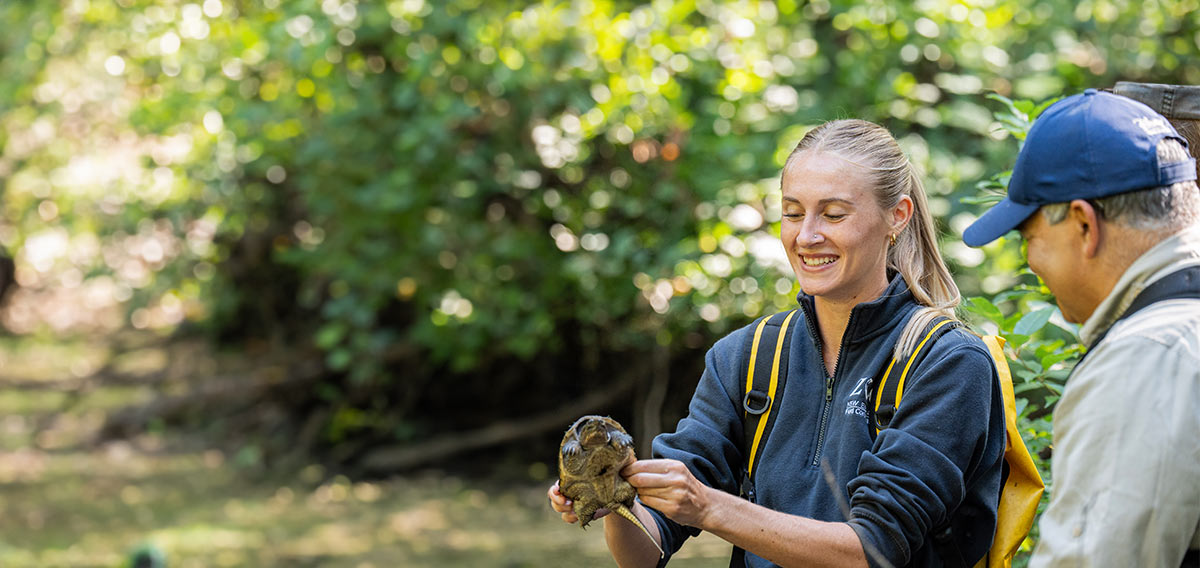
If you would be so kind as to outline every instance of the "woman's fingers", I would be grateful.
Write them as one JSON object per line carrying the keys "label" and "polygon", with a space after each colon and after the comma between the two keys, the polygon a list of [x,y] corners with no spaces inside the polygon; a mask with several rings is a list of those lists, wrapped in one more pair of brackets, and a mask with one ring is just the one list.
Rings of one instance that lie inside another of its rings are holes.
{"label": "woman's fingers", "polygon": [[578,522],[578,518],[574,511],[574,503],[560,492],[557,480],[549,489],[547,493],[552,509],[561,514],[563,521],[569,523],[573,523]]}
{"label": "woman's fingers", "polygon": [[694,526],[704,518],[708,503],[705,488],[691,473],[683,463],[676,460],[639,460],[628,466],[621,472],[636,490],[642,503],[660,511],[677,522]]}
{"label": "woman's fingers", "polygon": [[652,460],[638,460],[625,467],[621,472],[630,484],[639,490],[667,487],[680,482],[681,478],[678,473],[686,470],[682,463],[675,460],[654,459]]}

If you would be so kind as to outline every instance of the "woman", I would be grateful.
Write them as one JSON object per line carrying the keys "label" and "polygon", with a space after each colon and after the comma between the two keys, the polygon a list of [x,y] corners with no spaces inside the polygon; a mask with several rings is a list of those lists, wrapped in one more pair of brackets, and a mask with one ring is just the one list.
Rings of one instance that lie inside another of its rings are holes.
{"label": "woman", "polygon": [[[737,497],[744,460],[742,395],[746,370],[743,349],[753,324],[719,340],[706,356],[706,369],[691,402],[689,413],[675,431],[655,438],[653,459],[633,461],[621,471],[640,494],[634,511],[657,537],[668,556],[701,530],[710,531],[745,551],[745,565],[940,566],[949,550],[970,566],[988,550],[994,530],[1005,440],[1001,397],[993,363],[981,339],[958,329],[936,341],[919,367],[908,374],[903,401],[887,428],[876,434],[867,418],[852,410],[873,404],[871,383],[893,355],[904,360],[935,318],[952,316],[960,295],[940,255],[922,184],[892,136],[880,126],[860,120],[838,120],[808,132],[783,167],[781,239],[802,290],[789,352],[788,382],[755,473],[755,503]],[[631,522],[605,519],[608,546],[620,566],[655,566],[660,553]],[[576,521],[571,505],[554,486],[549,491],[552,506],[568,522]],[[952,546],[935,545],[933,534],[946,535]]]}

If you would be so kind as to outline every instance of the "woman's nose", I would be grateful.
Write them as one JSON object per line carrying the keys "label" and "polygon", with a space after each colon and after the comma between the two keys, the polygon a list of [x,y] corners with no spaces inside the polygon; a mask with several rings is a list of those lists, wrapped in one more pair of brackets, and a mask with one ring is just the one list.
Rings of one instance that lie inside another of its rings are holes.
{"label": "woman's nose", "polygon": [[819,244],[825,241],[825,238],[819,226],[815,223],[806,223],[801,229],[798,239],[800,243],[807,246],[812,245]]}

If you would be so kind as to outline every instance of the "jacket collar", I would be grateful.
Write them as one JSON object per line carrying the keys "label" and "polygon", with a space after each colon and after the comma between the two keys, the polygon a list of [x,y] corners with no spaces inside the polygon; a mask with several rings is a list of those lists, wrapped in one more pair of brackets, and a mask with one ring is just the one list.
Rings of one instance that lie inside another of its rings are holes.
{"label": "jacket collar", "polygon": [[[889,271],[890,281],[888,286],[879,297],[873,300],[861,303],[852,308],[847,328],[843,337],[843,343],[848,344],[872,339],[881,334],[886,333],[905,321],[916,304],[905,280],[898,272]],[[815,323],[816,319],[814,297],[801,291],[797,296],[797,300],[804,312],[806,318]]]}
{"label": "jacket collar", "polygon": [[1187,267],[1200,264],[1200,226],[1187,229],[1158,243],[1133,262],[1122,275],[1106,297],[1080,328],[1080,337],[1084,345],[1090,345],[1103,332],[1111,327],[1146,287],[1164,276]]}

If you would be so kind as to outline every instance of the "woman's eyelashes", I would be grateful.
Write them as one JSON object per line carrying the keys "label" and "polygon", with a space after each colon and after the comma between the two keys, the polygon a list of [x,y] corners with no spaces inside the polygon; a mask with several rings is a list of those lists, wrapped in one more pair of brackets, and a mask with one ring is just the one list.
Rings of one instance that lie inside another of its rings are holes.
{"label": "woman's eyelashes", "polygon": [[[823,214],[824,218],[832,222],[836,222],[845,218],[849,214],[843,213],[838,213],[828,212]],[[803,219],[805,213],[796,213],[783,213],[783,217],[790,220],[798,220]]]}

